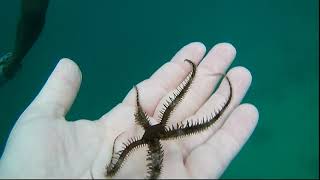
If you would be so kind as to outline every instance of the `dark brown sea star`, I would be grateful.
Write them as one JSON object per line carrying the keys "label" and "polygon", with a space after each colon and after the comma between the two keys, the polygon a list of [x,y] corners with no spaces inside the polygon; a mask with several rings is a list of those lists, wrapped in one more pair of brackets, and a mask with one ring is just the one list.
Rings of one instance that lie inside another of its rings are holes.
{"label": "dark brown sea star", "polygon": [[150,161],[147,165],[148,171],[148,178],[155,179],[159,177],[163,164],[164,151],[160,141],[172,139],[190,135],[198,133],[207,129],[219,119],[230,103],[232,96],[232,87],[229,79],[226,75],[225,77],[229,85],[229,95],[226,101],[219,110],[214,111],[209,117],[195,121],[195,123],[187,121],[185,124],[181,123],[177,123],[177,125],[167,126],[168,120],[178,104],[180,103],[190,87],[194,79],[196,72],[196,65],[189,59],[184,60],[192,66],[192,70],[186,78],[176,90],[177,90],[173,98],[169,98],[164,105],[163,109],[160,112],[160,122],[152,126],[149,121],[149,117],[143,110],[139,101],[139,93],[138,89],[135,85],[136,95],[136,111],[134,115],[136,124],[142,127],[145,131],[142,138],[131,138],[122,150],[115,153],[113,147],[112,157],[110,162],[106,169],[107,169],[105,176],[110,177],[114,176],[119,170],[131,151],[142,146],[147,146],[148,148],[147,161]]}

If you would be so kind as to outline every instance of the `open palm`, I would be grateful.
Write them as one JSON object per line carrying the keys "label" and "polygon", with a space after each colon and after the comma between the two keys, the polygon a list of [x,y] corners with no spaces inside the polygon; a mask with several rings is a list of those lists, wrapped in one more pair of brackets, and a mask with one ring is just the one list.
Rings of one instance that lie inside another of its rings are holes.
{"label": "open palm", "polygon": [[[115,144],[115,149],[121,148],[121,141],[125,142],[128,138],[140,136],[144,133],[134,122],[134,115],[136,107],[136,93],[134,89],[130,91],[125,99],[110,111],[97,120],[93,121],[88,120],[66,121],[65,116],[73,102],[80,86],[81,80],[81,73],[77,65],[69,59],[63,59],[59,63],[38,95],[18,119],[10,135],[0,162],[0,178],[104,178],[105,168],[111,159],[114,142],[117,136],[124,132],[117,140]],[[251,76],[249,71],[243,67],[234,67],[227,73],[233,88],[233,96],[230,104],[224,114],[213,127],[202,133],[176,140],[163,141],[165,154],[160,178],[218,178],[248,139],[255,127],[258,119],[258,111],[252,104],[240,104],[251,83]],[[236,52],[232,45],[225,43],[218,44],[211,49],[204,58],[206,48],[200,43],[192,43],[182,48],[171,60],[160,68],[149,78],[138,84],[141,106],[151,118],[153,124],[159,122],[157,118],[164,102],[170,93],[181,83],[191,70],[191,66],[183,61],[189,59],[199,66],[193,83],[185,97],[170,118],[168,124],[173,124],[190,119],[197,119],[209,114],[221,106],[230,92],[228,85],[224,80],[216,91],[212,94],[219,80],[219,76],[211,76],[216,73],[224,73],[232,62],[235,56]],[[142,147],[131,153],[116,177],[125,178],[144,178],[146,174],[146,148]]]}

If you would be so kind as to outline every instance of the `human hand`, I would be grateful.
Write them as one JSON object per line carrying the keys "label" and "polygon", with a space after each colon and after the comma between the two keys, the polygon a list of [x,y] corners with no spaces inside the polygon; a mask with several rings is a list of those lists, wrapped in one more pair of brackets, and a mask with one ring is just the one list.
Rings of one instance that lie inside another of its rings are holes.
{"label": "human hand", "polygon": [[[135,124],[134,117],[136,106],[136,93],[134,89],[129,92],[125,99],[110,111],[97,120],[93,121],[83,119],[72,122],[66,121],[65,117],[77,94],[81,81],[81,73],[76,64],[70,60],[64,58],[59,63],[38,95],[19,118],[10,134],[6,147],[0,162],[0,178],[104,178],[105,168],[112,156],[113,143],[118,135],[125,132],[121,139],[142,133]],[[258,110],[251,104],[240,104],[251,83],[251,76],[249,71],[242,67],[234,67],[226,74],[231,81],[233,92],[232,100],[221,118],[217,121],[215,126],[201,133],[175,140],[164,142],[164,149],[165,153],[162,172],[159,178],[219,178],[223,172],[248,139],[255,127],[258,119]],[[175,124],[189,117],[202,117],[220,105],[228,94],[228,87],[225,83],[221,84],[215,93],[211,95],[220,78],[211,74],[225,72],[235,57],[235,50],[230,44],[224,43],[216,45],[204,58],[205,48],[201,43],[191,43],[183,48],[167,63],[160,68],[149,78],[138,84],[141,106],[151,118],[151,123],[155,123],[167,95],[175,89],[191,70],[190,65],[183,61],[188,58],[198,65],[197,73],[193,83],[185,97],[170,118],[169,123]],[[145,147],[138,149],[130,155],[116,177],[131,178],[144,178],[146,174]],[[116,143],[116,149],[122,144]]]}

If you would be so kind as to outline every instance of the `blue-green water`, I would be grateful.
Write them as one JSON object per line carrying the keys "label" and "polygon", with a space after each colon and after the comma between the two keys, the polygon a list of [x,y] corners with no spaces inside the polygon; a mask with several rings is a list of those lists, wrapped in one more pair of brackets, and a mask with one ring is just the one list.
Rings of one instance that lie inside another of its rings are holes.
{"label": "blue-green water", "polygon": [[[237,56],[232,66],[242,65],[248,68],[253,76],[252,85],[244,101],[255,104],[260,112],[259,123],[251,138],[225,172],[222,178],[319,178],[319,137],[318,94],[319,90],[318,77],[319,71],[318,0],[301,0],[225,1],[206,0],[200,1],[112,1],[56,0],[50,2],[47,14],[46,23],[41,36],[25,58],[23,68],[16,78],[0,89],[0,152],[2,152],[11,129],[18,117],[33,99],[39,91],[60,58],[65,57],[73,59],[82,68],[83,80],[79,94],[67,118],[73,120],[81,118],[97,119],[122,100],[132,86],[150,76],[156,69],[169,60],[179,48],[192,41],[202,41],[209,49],[215,44],[221,42],[230,42],[237,48]],[[14,44],[16,24],[18,20],[20,0],[0,1],[0,51],[10,51]]]}

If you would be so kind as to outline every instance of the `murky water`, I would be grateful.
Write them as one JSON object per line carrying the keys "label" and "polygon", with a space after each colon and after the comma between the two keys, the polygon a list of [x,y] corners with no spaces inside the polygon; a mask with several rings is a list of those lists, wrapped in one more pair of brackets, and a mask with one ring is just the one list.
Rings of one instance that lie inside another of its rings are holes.
{"label": "murky water", "polygon": [[[2,152],[11,129],[19,116],[36,95],[60,58],[65,57],[71,58],[79,64],[83,74],[83,80],[78,98],[67,117],[70,121],[82,118],[97,119],[122,100],[132,86],[150,76],[156,69],[169,60],[180,47],[192,41],[202,41],[209,49],[218,42],[231,42],[237,49],[237,57],[231,67],[240,65],[248,68],[253,76],[252,85],[244,101],[255,104],[260,112],[260,119],[256,130],[246,145],[224,173],[223,178],[319,178],[318,109],[319,105],[318,96],[319,89],[318,78],[319,71],[318,0],[302,1],[297,0],[241,1],[157,1],[124,1],[120,2],[110,1],[97,1],[56,0],[49,3],[45,27],[41,36],[25,58],[23,67],[16,78],[0,89],[0,152]],[[10,51],[13,46],[17,19],[19,15],[19,0],[0,1],[0,53]]]}

